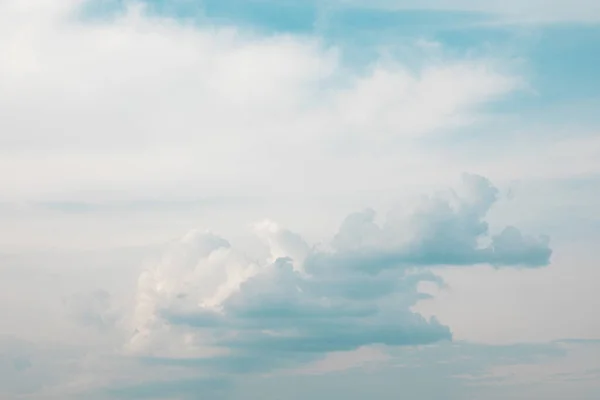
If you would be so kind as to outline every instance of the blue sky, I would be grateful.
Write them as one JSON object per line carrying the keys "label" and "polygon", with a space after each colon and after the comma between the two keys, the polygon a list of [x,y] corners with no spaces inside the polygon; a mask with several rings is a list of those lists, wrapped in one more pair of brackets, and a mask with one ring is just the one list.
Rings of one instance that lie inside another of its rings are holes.
{"label": "blue sky", "polygon": [[0,397],[12,399],[332,399],[498,399],[591,400],[600,397],[600,319],[596,317],[600,221],[600,118],[600,6],[591,0],[554,1],[394,0],[282,0],[146,0],[0,0],[0,6],[0,130]]}

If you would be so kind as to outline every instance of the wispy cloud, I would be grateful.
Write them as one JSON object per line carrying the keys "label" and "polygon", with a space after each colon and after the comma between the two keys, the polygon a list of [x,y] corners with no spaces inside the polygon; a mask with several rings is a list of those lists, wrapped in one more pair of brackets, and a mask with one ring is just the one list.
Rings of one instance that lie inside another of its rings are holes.
{"label": "wispy cloud", "polygon": [[[290,192],[311,183],[315,190],[324,191],[343,168],[353,183],[371,181],[375,174],[371,157],[363,160],[364,150],[396,149],[404,154],[398,167],[421,169],[424,156],[410,155],[411,139],[460,127],[476,121],[484,105],[519,89],[519,77],[505,73],[490,60],[447,58],[415,69],[399,60],[376,57],[368,63],[370,67],[357,69],[340,57],[340,50],[313,37],[249,34],[234,27],[185,25],[159,16],[149,16],[135,8],[107,20],[88,23],[72,17],[72,3],[24,7],[13,1],[2,4],[2,24],[7,33],[0,44],[11,61],[2,65],[2,159],[2,193],[12,199],[95,200],[100,196],[143,197],[157,192],[183,196],[236,195],[271,191]],[[32,17],[41,22],[29,26],[22,22]],[[351,185],[338,178],[338,188]],[[19,179],[7,172],[19,170]]]}

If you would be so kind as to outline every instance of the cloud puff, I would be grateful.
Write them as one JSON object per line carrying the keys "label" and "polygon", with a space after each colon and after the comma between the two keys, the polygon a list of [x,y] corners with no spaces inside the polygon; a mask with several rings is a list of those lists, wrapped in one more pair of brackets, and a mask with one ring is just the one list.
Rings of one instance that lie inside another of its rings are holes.
{"label": "cloud puff", "polygon": [[258,261],[245,256],[227,241],[208,232],[192,231],[174,244],[159,263],[140,277],[134,323],[136,329],[129,348],[138,354],[165,359],[176,358],[195,358],[200,365],[243,359],[271,363],[282,360],[307,359],[335,351],[346,351],[373,344],[396,346],[425,344],[451,339],[451,330],[434,319],[426,319],[411,309],[424,295],[416,287],[423,281],[441,282],[430,269],[450,264],[462,266],[486,263],[498,266],[516,266],[535,267],[547,264],[551,253],[547,240],[524,236],[517,228],[509,227],[492,236],[484,219],[497,197],[497,191],[484,177],[464,174],[462,190],[426,198],[414,213],[406,219],[390,219],[381,226],[376,224],[373,210],[351,215],[343,223],[328,247],[310,247],[300,236],[269,222],[257,225],[257,233],[270,251],[270,256]]}
{"label": "cloud puff", "polygon": [[[497,266],[542,266],[547,264],[551,254],[546,237],[536,238],[525,236],[515,227],[507,227],[498,234],[489,237],[489,227],[484,218],[497,199],[498,191],[487,179],[476,175],[464,174],[460,192],[452,192],[448,195],[440,194],[424,198],[414,214],[404,221],[391,220],[380,226],[375,221],[375,211],[369,210],[348,216],[331,243],[336,251],[329,253],[314,253],[307,262],[307,268],[319,272],[326,266],[338,266],[345,269],[352,268],[375,274],[387,269],[406,268],[413,266],[463,265],[486,264]],[[481,242],[486,240],[490,243],[482,246]]]}

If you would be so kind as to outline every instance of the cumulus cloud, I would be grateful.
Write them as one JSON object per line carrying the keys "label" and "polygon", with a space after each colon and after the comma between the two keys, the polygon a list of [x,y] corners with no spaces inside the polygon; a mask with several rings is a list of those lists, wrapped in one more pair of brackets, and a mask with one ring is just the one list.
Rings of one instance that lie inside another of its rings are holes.
{"label": "cumulus cloud", "polygon": [[[344,221],[332,244],[337,251],[329,253],[315,253],[307,263],[307,268],[318,270],[323,265],[337,265],[343,268],[355,268],[371,273],[378,273],[385,269],[414,266],[490,264],[496,266],[513,265],[541,266],[547,264],[551,254],[546,237],[536,238],[525,236],[515,227],[508,227],[490,238],[488,223],[483,219],[497,199],[498,191],[487,179],[476,175],[464,174],[461,191],[425,197],[412,215],[404,221],[390,220],[380,226],[375,221],[375,212],[371,210],[351,215]],[[486,239],[490,244],[481,245]]]}
{"label": "cumulus cloud", "polygon": [[463,189],[429,197],[406,220],[391,219],[381,225],[376,223],[373,210],[350,215],[327,246],[309,246],[300,236],[269,222],[256,225],[257,234],[271,252],[263,259],[253,259],[243,254],[228,242],[209,232],[192,231],[174,244],[159,263],[146,271],[140,277],[134,323],[136,331],[129,344],[130,352],[159,359],[194,359],[200,365],[239,363],[244,359],[258,364],[279,363],[283,360],[303,360],[337,351],[347,351],[374,344],[397,346],[424,344],[451,339],[451,330],[433,318],[426,319],[411,309],[419,300],[428,297],[416,289],[421,281],[443,282],[432,273],[436,267],[448,265],[463,266],[482,264],[505,266],[537,267],[548,263],[551,252],[546,239],[526,236],[515,227],[508,227],[491,236],[484,217],[497,199],[497,191],[486,178],[468,174],[463,176]]}

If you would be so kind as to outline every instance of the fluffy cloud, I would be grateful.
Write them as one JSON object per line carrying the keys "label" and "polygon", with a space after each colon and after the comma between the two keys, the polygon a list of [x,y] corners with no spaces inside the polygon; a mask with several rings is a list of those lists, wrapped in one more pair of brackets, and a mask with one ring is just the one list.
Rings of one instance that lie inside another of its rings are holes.
{"label": "fluffy cloud", "polygon": [[442,282],[430,271],[438,266],[486,264],[501,266],[539,267],[548,263],[551,252],[546,238],[535,238],[524,235],[517,228],[508,227],[491,236],[484,218],[497,197],[497,191],[484,177],[464,174],[462,190],[428,197],[417,210],[406,219],[390,219],[381,225],[376,224],[373,211],[349,215],[328,246],[309,246],[300,236],[269,222],[257,225],[258,234],[269,250],[263,259],[250,259],[225,240],[207,232],[193,231],[175,243],[158,264],[144,272],[140,278],[134,319],[135,333],[128,347],[134,353],[159,359],[195,359],[199,365],[219,365],[231,368],[224,360],[239,364],[242,360],[263,365],[290,360],[304,360],[336,351],[347,351],[374,344],[393,346],[424,344],[451,339],[450,329],[433,318],[428,320],[411,309],[425,295],[417,290],[418,284],[423,281]]}
{"label": "fluffy cloud", "polygon": [[[375,213],[371,210],[349,216],[344,222],[333,241],[333,245],[338,251],[327,254],[315,254],[308,262],[308,267],[318,270],[321,265],[338,265],[345,269],[350,268],[360,269],[365,272],[376,273],[386,269],[413,266],[490,264],[495,266],[516,265],[540,266],[547,264],[550,254],[546,237],[534,238],[523,236],[516,227],[506,227],[499,234],[488,237],[488,225],[484,218],[497,198],[498,192],[487,179],[479,176],[465,174],[463,178],[462,194],[452,192],[449,196],[439,195],[425,198],[414,213],[405,221],[390,220],[380,227],[375,221]],[[488,244],[483,246],[481,242],[487,240]]]}
{"label": "fluffy cloud", "polygon": [[[87,200],[155,198],[158,192],[162,199],[188,197],[283,192],[323,193],[351,188],[387,185],[381,178],[381,168],[408,169],[438,177],[437,166],[428,165],[429,154],[413,155],[411,140],[474,123],[485,111],[481,107],[520,88],[520,79],[502,68],[501,63],[485,59],[422,55],[424,61],[415,67],[394,57],[376,56],[359,65],[349,62],[342,49],[314,37],[254,33],[205,21],[196,25],[146,13],[138,4],[102,19],[81,17],[81,1],[12,0],[0,3],[0,51],[10,60],[0,66],[0,172],[0,192],[11,199],[60,200]],[[19,171],[19,180],[6,171]]]}

